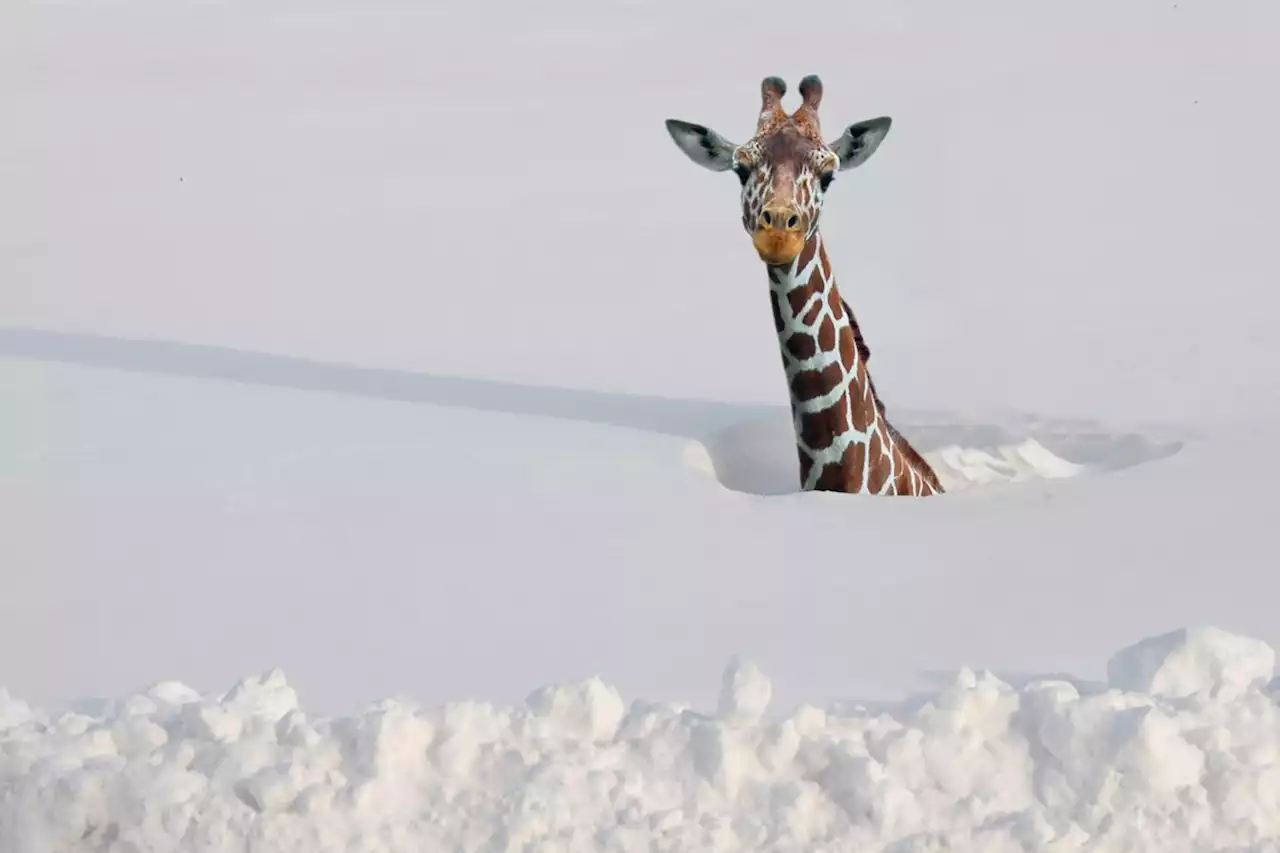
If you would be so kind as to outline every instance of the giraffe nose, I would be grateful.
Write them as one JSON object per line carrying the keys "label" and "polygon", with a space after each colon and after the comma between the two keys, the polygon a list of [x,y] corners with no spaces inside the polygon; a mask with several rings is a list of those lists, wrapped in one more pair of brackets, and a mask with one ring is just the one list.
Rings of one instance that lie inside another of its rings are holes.
{"label": "giraffe nose", "polygon": [[802,228],[805,219],[793,205],[771,205],[765,207],[760,213],[752,239],[754,245],[762,260],[771,265],[784,265],[792,262],[802,251],[806,241],[806,235]]}
{"label": "giraffe nose", "polygon": [[762,212],[757,223],[757,230],[764,230],[790,232],[799,231],[801,224],[802,218],[794,207],[786,206],[771,206],[765,208]]}

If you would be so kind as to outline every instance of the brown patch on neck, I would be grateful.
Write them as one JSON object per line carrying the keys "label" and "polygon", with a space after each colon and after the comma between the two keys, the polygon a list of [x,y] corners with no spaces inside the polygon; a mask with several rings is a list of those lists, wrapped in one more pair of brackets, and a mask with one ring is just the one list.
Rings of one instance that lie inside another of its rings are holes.
{"label": "brown patch on neck", "polygon": [[813,259],[815,253],[819,251],[820,241],[816,233],[808,238],[796,262],[796,270],[803,270]]}
{"label": "brown patch on neck", "polygon": [[817,334],[818,344],[823,352],[830,352],[835,348],[837,335],[835,323],[829,316],[824,318]]}
{"label": "brown patch on neck", "polygon": [[852,332],[846,327],[841,330],[841,356],[847,370],[856,377],[850,387],[853,428],[859,431],[866,431],[874,423],[879,412],[873,389],[870,388],[869,375],[865,364],[854,362],[851,356],[854,349]]}
{"label": "brown patch on neck", "polygon": [[842,400],[838,400],[835,404],[818,412],[802,413],[799,419],[800,438],[807,446],[817,451],[824,450],[831,445],[835,437],[849,430],[848,411]]}
{"label": "brown patch on neck", "polygon": [[[791,315],[796,316],[820,291],[811,283],[796,287],[785,295],[789,305]],[[815,303],[820,309],[821,301]]]}
{"label": "brown patch on neck", "polygon": [[828,303],[834,318],[838,321],[847,313],[843,302],[835,288],[832,288],[828,294]]}
{"label": "brown patch on neck", "polygon": [[[787,349],[796,359],[809,359],[817,353],[817,344],[812,336],[804,333],[794,333],[787,338],[786,345]],[[777,304],[774,300],[775,311]]]}
{"label": "brown patch on neck", "polygon": [[829,394],[842,384],[844,377],[844,373],[839,363],[833,362],[820,370],[804,370],[795,374],[791,380],[790,387],[793,398],[798,401],[807,401]]}
{"label": "brown patch on neck", "polygon": [[877,493],[886,485],[892,470],[892,457],[879,429],[872,436],[868,450],[870,457],[867,486],[868,492]]}
{"label": "brown patch on neck", "polygon": [[[845,492],[866,490],[878,494],[891,482],[894,494],[914,494],[923,482],[926,491],[941,495],[944,491],[934,470],[913,446],[890,424],[869,371],[869,351],[852,310],[839,294],[826,252],[816,234],[807,241],[796,269],[805,267],[817,254],[818,260],[808,281],[784,294],[792,316],[809,307],[801,321],[811,326],[824,306],[830,311],[813,334],[795,332],[784,341],[784,365],[788,355],[801,359],[838,349],[839,361],[819,370],[801,371],[791,378],[790,389],[799,442],[817,452],[829,448],[837,437],[852,429],[871,434],[868,442],[851,444],[840,460],[824,467],[814,489]],[[798,403],[828,395],[847,381],[846,393],[825,409],[813,413],[799,411]],[[780,334],[784,328],[782,293],[774,292],[771,299],[776,327]],[[813,460],[798,448],[802,484],[812,472]],[[770,269],[770,274],[776,284],[787,271]],[[848,325],[837,329],[835,322],[847,316]]]}

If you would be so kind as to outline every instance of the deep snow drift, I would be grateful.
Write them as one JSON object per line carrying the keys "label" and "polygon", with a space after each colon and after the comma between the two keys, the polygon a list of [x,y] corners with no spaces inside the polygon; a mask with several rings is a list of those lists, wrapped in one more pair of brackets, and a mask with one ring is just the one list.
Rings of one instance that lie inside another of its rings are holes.
{"label": "deep snow drift", "polygon": [[279,670],[242,681],[222,696],[201,695],[180,683],[164,682],[139,695],[54,717],[0,695],[0,850],[347,851],[772,851],[853,850],[1070,851],[1275,849],[1280,842],[1280,708],[1271,683],[1276,654],[1266,643],[1207,628],[1152,637],[1112,656],[1106,686],[1040,679],[1015,689],[988,673],[964,670],[942,691],[893,708],[823,709],[808,704],[781,718],[768,715],[772,684],[752,662],[730,662],[715,711],[626,699],[598,678],[541,688],[514,708],[459,701],[428,712],[391,700],[338,720],[311,716]]}

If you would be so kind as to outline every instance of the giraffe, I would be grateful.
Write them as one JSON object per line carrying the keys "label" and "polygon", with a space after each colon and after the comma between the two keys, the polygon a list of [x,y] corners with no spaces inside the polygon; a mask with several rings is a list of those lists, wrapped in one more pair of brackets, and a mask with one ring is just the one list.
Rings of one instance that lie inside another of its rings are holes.
{"label": "giraffe", "polygon": [[869,351],[852,311],[839,293],[818,224],[824,196],[838,173],[861,165],[872,156],[890,129],[891,118],[880,117],[849,125],[833,143],[823,142],[818,116],[824,86],[817,75],[807,75],[798,86],[803,103],[789,116],[780,104],[788,88],[780,77],[766,77],[761,84],[762,104],[755,135],[743,145],[732,144],[714,130],[699,124],[669,118],[665,126],[677,146],[696,164],[714,172],[733,171],[741,183],[742,223],[767,271],[774,322],[789,390],[802,490],[921,497],[942,494],[944,490],[933,468],[889,422],[868,370]]}

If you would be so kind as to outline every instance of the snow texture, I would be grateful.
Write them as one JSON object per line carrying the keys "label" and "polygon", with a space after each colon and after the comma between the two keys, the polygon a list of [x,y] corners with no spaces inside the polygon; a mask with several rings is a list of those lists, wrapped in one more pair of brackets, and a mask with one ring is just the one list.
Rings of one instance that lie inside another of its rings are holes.
{"label": "snow texture", "polygon": [[323,718],[301,710],[298,695],[278,670],[242,681],[222,696],[203,695],[172,682],[96,708],[51,715],[4,695],[0,700],[0,848],[7,850],[361,851],[414,850],[712,851],[911,850],[993,851],[1274,849],[1280,836],[1280,705],[1267,689],[1275,652],[1261,642],[1207,627],[1144,640],[1114,656],[1110,689],[1045,678],[1016,688],[985,671],[962,670],[940,692],[882,711],[833,710],[807,705],[769,717],[770,681],[752,662],[735,660],[725,670],[719,707],[712,716],[681,705],[624,699],[616,688],[596,679],[543,687],[512,708],[472,700],[423,711],[406,702],[385,701],[349,717]]}
{"label": "snow texture", "polygon": [[[810,0],[804,4],[590,0],[476,5],[468,0],[61,0],[0,6],[0,688],[0,853],[679,850],[1280,851],[1274,542],[1280,379],[1276,340],[1280,7],[1272,0],[1038,4],[1009,0]],[[671,144],[662,119],[700,121],[738,141],[751,131],[761,77],[812,74],[824,78],[823,128],[891,114],[894,128],[871,161],[833,184],[822,218],[835,276],[863,330],[889,418],[938,468],[949,494],[927,502],[797,493],[797,460],[763,271],[739,222],[736,180],[695,168]]]}

